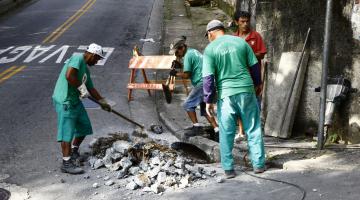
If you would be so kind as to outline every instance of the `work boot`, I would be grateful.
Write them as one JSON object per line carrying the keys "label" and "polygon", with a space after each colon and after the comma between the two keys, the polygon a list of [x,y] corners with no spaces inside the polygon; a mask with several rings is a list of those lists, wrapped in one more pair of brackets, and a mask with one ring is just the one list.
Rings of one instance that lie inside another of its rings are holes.
{"label": "work boot", "polygon": [[67,161],[63,160],[63,162],[61,168],[61,172],[65,173],[74,174],[80,174],[84,173],[84,170],[81,168],[76,166],[71,159]]}
{"label": "work boot", "polygon": [[259,174],[265,172],[265,167],[261,167],[263,168],[254,168],[254,170],[253,170],[255,174]]}
{"label": "work boot", "polygon": [[233,169],[231,170],[225,170],[225,178],[228,179],[234,178],[236,175],[235,171]]}
{"label": "work boot", "polygon": [[74,147],[72,148],[71,149],[71,155],[70,155],[72,160],[76,160],[80,158],[79,148],[78,147]]}
{"label": "work boot", "polygon": [[79,150],[79,148],[77,147],[73,147],[71,150],[71,155],[70,153],[71,159],[76,166],[80,167],[82,164],[83,161],[84,163],[84,157],[80,155]]}

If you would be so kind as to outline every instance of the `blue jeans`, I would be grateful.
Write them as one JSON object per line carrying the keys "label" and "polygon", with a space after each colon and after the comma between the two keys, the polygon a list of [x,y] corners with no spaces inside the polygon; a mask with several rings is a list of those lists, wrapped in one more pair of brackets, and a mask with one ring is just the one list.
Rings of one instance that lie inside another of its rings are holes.
{"label": "blue jeans", "polygon": [[195,86],[194,87],[185,101],[183,105],[184,110],[188,112],[195,112],[197,106],[200,105],[200,108],[201,116],[205,116],[206,115],[205,104],[203,101],[203,84],[197,84],[199,85]]}
{"label": "blue jeans", "polygon": [[264,142],[263,142],[259,108],[256,97],[254,93],[241,93],[235,95],[218,100],[217,107],[217,114],[219,123],[220,133],[220,143],[221,163],[224,170],[229,170],[233,169],[234,160],[232,153],[234,143],[234,139],[236,132],[236,123],[239,116],[242,120],[244,129],[247,136],[249,153],[253,168],[263,168],[265,165],[265,157]]}

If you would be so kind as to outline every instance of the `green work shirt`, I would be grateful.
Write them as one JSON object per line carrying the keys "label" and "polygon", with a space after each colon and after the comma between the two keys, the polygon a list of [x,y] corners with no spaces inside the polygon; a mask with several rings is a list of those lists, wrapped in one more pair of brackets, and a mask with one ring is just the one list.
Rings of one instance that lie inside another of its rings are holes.
{"label": "green work shirt", "polygon": [[248,68],[252,66],[258,62],[256,57],[251,48],[244,39],[238,37],[227,35],[219,37],[215,40],[208,44],[204,52],[203,63],[203,77],[214,75],[219,99],[222,99],[226,97],[245,92],[254,92],[254,85]]}
{"label": "green work shirt", "polygon": [[79,82],[80,81],[82,81],[85,74],[86,74],[86,83],[85,83],[88,90],[94,88],[92,81],[90,77],[90,73],[84,58],[83,54],[78,54],[80,55],[74,55],[68,59],[68,60],[63,67],[63,68],[58,78],[52,97],[55,102],[62,104],[69,104],[67,103],[74,105],[80,102],[79,96],[80,94],[76,87],[70,85],[67,80],[66,77],[66,73],[68,68],[71,67],[77,69],[77,74]]}
{"label": "green work shirt", "polygon": [[191,74],[191,82],[193,86],[197,86],[202,83],[202,71],[203,57],[201,53],[195,49],[189,48],[189,50],[188,48],[184,57],[184,67],[183,71],[186,72],[190,72]]}

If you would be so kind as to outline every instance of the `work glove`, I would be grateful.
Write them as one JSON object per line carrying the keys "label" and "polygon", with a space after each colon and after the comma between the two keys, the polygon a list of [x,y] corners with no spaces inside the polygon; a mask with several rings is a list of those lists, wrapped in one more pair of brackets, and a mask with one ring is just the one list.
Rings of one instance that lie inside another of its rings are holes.
{"label": "work glove", "polygon": [[176,69],[181,69],[182,68],[182,64],[178,61],[177,60],[173,60],[172,65],[173,66],[170,68]]}
{"label": "work glove", "polygon": [[172,69],[169,74],[171,76],[176,76],[177,72],[175,69]]}
{"label": "work glove", "polygon": [[90,95],[85,84],[87,80],[87,77],[85,73],[82,79],[82,84],[77,88],[80,93],[80,98],[86,98],[90,96]]}
{"label": "work glove", "polygon": [[99,102],[102,109],[106,111],[111,112],[112,110],[111,106],[104,98],[97,101]]}
{"label": "work glove", "polygon": [[77,88],[80,93],[80,98],[86,98],[90,96],[86,86],[84,82],[83,84],[82,84]]}

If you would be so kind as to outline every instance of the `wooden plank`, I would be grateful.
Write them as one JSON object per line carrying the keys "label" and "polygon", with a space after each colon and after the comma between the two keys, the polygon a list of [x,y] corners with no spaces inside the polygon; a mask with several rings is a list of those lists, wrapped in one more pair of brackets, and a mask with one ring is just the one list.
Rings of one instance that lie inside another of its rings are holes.
{"label": "wooden plank", "polygon": [[[129,83],[134,83],[135,79],[135,70],[137,69],[132,69],[131,68],[130,77]],[[132,89],[129,89],[128,92],[128,100],[129,102],[132,98]]]}
{"label": "wooden plank", "polygon": [[175,56],[138,56],[132,58],[129,63],[129,68],[132,69],[171,69],[172,63],[176,58]]}
{"label": "wooden plank", "polygon": [[144,83],[129,83],[127,86],[128,89],[135,89],[152,90],[162,90],[162,84],[158,84]]}

